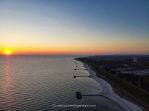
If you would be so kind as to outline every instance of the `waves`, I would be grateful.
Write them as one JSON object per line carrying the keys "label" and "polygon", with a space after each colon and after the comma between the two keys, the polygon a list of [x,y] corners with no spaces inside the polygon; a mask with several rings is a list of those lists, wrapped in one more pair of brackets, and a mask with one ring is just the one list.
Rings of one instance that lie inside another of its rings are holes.
{"label": "waves", "polygon": [[[86,101],[82,100],[77,100],[75,96],[76,91],[80,91],[85,94],[91,94],[98,93],[99,89],[99,85],[97,82],[90,78],[80,78],[74,79],[73,76],[76,75],[89,75],[89,74],[86,70],[82,70],[80,69],[84,69],[83,64],[79,62],[77,62],[77,66],[80,70],[75,71],[74,69],[76,64],[72,61],[74,61],[72,58],[60,57],[55,57],[57,58],[51,57],[53,58],[49,57],[44,58],[43,56],[41,57],[29,57],[23,56],[22,59],[17,59],[17,57],[13,58],[1,59],[2,62],[0,62],[0,67],[5,67],[0,72],[0,109],[3,110],[61,110],[74,110],[78,108],[74,107],[57,107],[53,106],[53,104],[57,105],[61,104],[65,105],[69,105],[86,104]],[[94,108],[85,108],[81,107],[83,108],[79,108],[79,110],[94,110]]]}

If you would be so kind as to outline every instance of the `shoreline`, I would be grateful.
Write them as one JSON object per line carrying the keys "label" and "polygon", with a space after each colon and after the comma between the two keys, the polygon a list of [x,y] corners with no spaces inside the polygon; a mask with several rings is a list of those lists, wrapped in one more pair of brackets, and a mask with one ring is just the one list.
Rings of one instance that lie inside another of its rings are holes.
{"label": "shoreline", "polygon": [[89,77],[95,80],[100,84],[102,88],[101,92],[100,92],[96,95],[102,95],[108,98],[119,105],[121,107],[125,110],[128,111],[140,111],[144,110],[135,104],[129,101],[124,98],[121,97],[115,93],[112,87],[108,82],[103,79],[96,76],[96,72],[94,70],[93,71],[89,65],[81,61],[79,62],[81,62],[85,65],[84,66],[89,73],[90,75]]}

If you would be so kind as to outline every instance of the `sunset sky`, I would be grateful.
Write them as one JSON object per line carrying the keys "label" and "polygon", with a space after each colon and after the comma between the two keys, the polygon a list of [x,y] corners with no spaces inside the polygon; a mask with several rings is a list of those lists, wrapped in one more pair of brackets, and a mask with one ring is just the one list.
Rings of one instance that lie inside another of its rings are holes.
{"label": "sunset sky", "polygon": [[149,0],[0,0],[0,54],[2,54],[8,50],[13,54],[149,54]]}

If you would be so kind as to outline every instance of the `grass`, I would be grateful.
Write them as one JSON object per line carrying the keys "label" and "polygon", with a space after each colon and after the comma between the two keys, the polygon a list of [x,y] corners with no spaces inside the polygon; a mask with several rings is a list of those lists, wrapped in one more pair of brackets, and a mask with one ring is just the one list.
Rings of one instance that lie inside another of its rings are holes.
{"label": "grass", "polygon": [[116,84],[120,87],[122,88],[134,96],[141,100],[145,103],[149,105],[149,93],[145,92],[138,88],[124,81],[119,79],[104,71],[95,65],[94,64],[90,64],[91,67],[93,68],[99,73],[104,76],[111,81]]}

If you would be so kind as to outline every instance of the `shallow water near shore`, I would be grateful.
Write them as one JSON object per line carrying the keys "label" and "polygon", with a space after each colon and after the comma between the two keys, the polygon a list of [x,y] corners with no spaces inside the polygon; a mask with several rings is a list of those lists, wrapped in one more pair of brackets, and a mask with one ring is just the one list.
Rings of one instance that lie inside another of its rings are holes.
{"label": "shallow water near shore", "polygon": [[[81,78],[74,78],[74,76],[89,76],[89,72],[87,71],[82,63],[78,61],[74,60],[74,56],[0,56],[0,110],[55,110],[53,111],[62,110],[80,110],[89,111],[96,110],[97,106],[95,107],[86,107],[80,106],[79,108],[75,105],[96,105],[91,102],[86,100],[85,98],[80,100],[76,99],[76,94],[77,90],[83,94],[97,94],[101,90],[101,86],[96,81],[92,79],[87,77]],[[108,102],[104,102],[104,97],[101,103],[107,103],[106,107],[107,106],[112,108],[115,103]],[[115,111],[121,108],[117,106]],[[105,108],[100,108],[103,110]]]}

